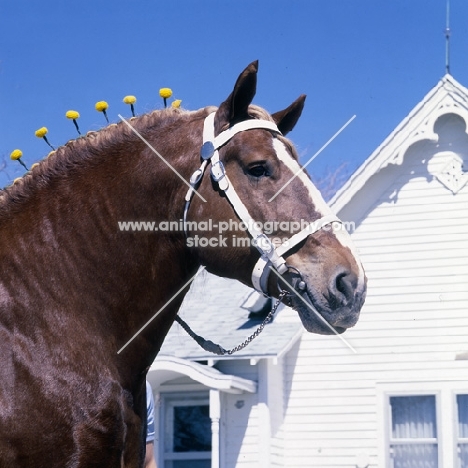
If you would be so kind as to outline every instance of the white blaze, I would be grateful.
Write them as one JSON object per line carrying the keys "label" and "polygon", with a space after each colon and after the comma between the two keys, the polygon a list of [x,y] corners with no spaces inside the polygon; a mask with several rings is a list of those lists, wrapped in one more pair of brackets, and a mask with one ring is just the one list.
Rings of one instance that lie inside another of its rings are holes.
{"label": "white blaze", "polygon": [[[276,138],[273,138],[273,146],[280,161],[283,162],[296,178],[300,180],[307,190],[309,194],[310,200],[321,217],[327,215],[334,214],[329,206],[327,205],[318,189],[314,185],[308,176],[298,163],[289,153],[283,142]],[[333,229],[333,233],[340,244],[349,249],[354,257],[359,269],[358,288],[361,289],[364,285],[364,281],[365,277],[363,268],[356,249],[349,233],[342,227],[339,229]]]}

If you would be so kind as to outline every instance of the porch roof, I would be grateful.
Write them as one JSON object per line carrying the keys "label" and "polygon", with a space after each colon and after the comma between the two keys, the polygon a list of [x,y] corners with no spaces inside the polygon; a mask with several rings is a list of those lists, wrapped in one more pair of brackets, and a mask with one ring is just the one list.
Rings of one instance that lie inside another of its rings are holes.
{"label": "porch roof", "polygon": [[147,379],[151,384],[153,389],[158,388],[166,382],[176,379],[181,376],[185,376],[196,382],[198,382],[207,387],[229,393],[256,393],[257,389],[257,384],[255,381],[224,373],[214,368],[191,361],[171,356],[158,356],[152,365],[147,375]]}

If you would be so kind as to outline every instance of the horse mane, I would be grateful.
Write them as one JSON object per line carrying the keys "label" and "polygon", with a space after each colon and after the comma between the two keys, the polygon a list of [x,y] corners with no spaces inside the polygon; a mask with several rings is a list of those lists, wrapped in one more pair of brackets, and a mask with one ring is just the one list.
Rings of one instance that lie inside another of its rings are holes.
{"label": "horse mane", "polygon": [[[12,205],[17,205],[31,196],[37,188],[46,186],[58,177],[65,177],[73,167],[81,167],[95,163],[97,155],[104,152],[108,149],[138,138],[125,122],[120,122],[111,124],[96,131],[89,131],[84,135],[69,141],[51,152],[11,185],[0,190],[0,211]],[[207,107],[195,111],[191,111],[175,108],[170,108],[158,110],[128,119],[137,132],[145,134],[148,129],[160,129],[177,121],[188,121],[192,119],[201,118],[216,110],[216,107]]]}
{"label": "horse mane", "polygon": [[[11,185],[0,190],[0,212],[5,212],[10,206],[17,206],[31,197],[39,187],[47,186],[51,181],[67,175],[73,167],[81,167],[95,163],[98,154],[102,153],[111,148],[138,138],[125,122],[120,122],[111,124],[96,131],[89,131],[84,135],[69,141],[48,154],[49,155],[34,165],[31,169]],[[176,122],[187,121],[194,119],[206,117],[209,113],[216,111],[217,107],[210,106],[194,111],[190,111],[177,108],[170,108],[154,111],[129,119],[135,130],[142,134],[146,134],[148,130],[161,129]],[[261,119],[275,122],[270,114],[264,109],[255,105],[249,105],[248,116],[254,119]],[[286,138],[279,136],[291,151],[294,157],[298,159],[295,149],[291,142]]]}

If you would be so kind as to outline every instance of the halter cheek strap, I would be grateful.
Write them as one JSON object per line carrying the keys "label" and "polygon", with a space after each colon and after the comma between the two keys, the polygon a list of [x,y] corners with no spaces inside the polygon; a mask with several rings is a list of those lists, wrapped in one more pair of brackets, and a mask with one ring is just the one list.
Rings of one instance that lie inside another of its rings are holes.
{"label": "halter cheek strap", "polygon": [[240,132],[255,129],[264,129],[281,134],[276,125],[271,121],[252,119],[235,124],[215,137],[214,132],[214,122],[215,112],[205,118],[203,133],[203,145],[201,149],[202,164],[192,175],[190,179],[191,187],[186,194],[184,212],[184,228],[187,236],[186,224],[188,211],[194,191],[198,186],[203,176],[207,163],[211,161],[211,178],[217,183],[220,190],[224,193],[237,215],[243,223],[252,239],[252,243],[260,253],[260,257],[255,266],[252,273],[252,284],[258,292],[268,295],[267,286],[270,266],[276,269],[279,274],[284,274],[288,269],[283,255],[312,234],[316,232],[326,225],[339,220],[336,216],[331,213],[316,221],[311,223],[298,233],[294,235],[280,246],[276,247],[251,216],[229,180],[222,162],[219,158],[218,149],[228,143],[233,136]]}

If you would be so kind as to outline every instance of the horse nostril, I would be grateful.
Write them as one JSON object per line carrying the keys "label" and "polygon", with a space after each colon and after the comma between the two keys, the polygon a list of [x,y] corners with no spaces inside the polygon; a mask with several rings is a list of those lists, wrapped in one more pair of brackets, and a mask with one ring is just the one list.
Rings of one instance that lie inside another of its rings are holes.
{"label": "horse nostril", "polygon": [[336,301],[337,305],[346,305],[353,300],[355,291],[357,284],[357,277],[354,273],[347,271],[340,271],[331,282],[329,290],[332,298]]}

